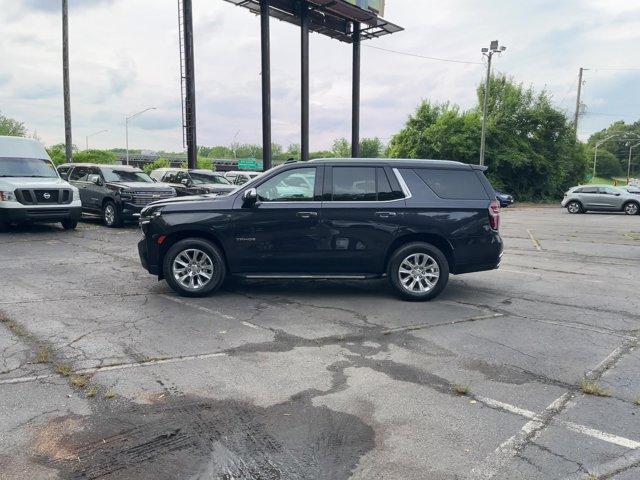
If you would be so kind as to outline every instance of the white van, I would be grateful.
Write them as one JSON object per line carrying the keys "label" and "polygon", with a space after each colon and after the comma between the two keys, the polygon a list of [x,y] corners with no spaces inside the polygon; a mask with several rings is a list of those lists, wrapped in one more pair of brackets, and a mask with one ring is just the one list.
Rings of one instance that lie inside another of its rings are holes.
{"label": "white van", "polygon": [[81,214],[81,203],[78,189],[60,178],[43,145],[34,139],[6,136],[0,136],[0,232],[12,223],[39,222],[61,222],[64,229],[75,229]]}

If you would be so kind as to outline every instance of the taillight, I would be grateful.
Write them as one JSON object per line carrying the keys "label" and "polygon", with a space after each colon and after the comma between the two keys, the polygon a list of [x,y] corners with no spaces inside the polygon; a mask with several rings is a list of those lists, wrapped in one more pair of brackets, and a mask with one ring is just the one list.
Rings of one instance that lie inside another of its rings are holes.
{"label": "taillight", "polygon": [[500,205],[498,201],[495,200],[491,202],[489,209],[489,217],[490,225],[493,230],[498,231],[500,226]]}

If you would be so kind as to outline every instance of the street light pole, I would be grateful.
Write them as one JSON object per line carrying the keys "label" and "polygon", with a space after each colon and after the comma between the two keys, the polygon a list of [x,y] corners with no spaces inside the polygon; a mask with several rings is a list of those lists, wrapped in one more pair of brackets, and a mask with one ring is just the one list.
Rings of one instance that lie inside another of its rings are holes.
{"label": "street light pole", "polygon": [[129,165],[129,142],[128,127],[129,121],[138,116],[141,115],[146,112],[152,110],[156,110],[156,107],[150,107],[146,109],[145,109],[125,118],[125,129],[126,151],[126,165]]}
{"label": "street light pole", "polygon": [[640,143],[636,143],[638,144],[632,145],[630,146],[629,151],[628,167],[627,178],[627,185],[629,185],[630,179],[631,160],[632,158],[632,151],[635,147],[640,146]]}
{"label": "street light pole", "polygon": [[101,133],[108,132],[108,130],[106,129],[104,129],[88,135],[87,134],[85,138],[86,142],[86,150],[90,149],[89,148],[89,144],[88,140],[89,138],[99,134]]}
{"label": "street light pole", "polygon": [[499,47],[498,41],[496,40],[491,42],[489,48],[482,48],[483,55],[487,57],[487,72],[485,86],[483,106],[482,128],[481,139],[480,160],[479,164],[484,166],[485,160],[486,140],[487,118],[488,103],[492,58],[495,53],[502,53],[506,50],[506,46]]}

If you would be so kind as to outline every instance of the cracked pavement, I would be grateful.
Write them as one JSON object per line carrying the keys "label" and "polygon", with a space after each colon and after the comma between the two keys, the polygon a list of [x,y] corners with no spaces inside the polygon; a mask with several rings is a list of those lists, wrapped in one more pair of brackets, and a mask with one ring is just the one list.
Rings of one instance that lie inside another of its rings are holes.
{"label": "cracked pavement", "polygon": [[[640,356],[637,344],[640,333],[640,218],[614,214],[570,215],[560,208],[513,208],[503,211],[504,262],[499,270],[453,277],[441,298],[426,304],[397,301],[385,281],[340,282],[233,281],[216,295],[201,299],[182,299],[140,268],[135,246],[140,234],[134,227],[111,231],[88,219],[73,233],[52,226],[22,227],[0,237],[0,478],[217,479],[613,479],[640,479]],[[583,377],[600,384],[609,397],[585,396],[579,388]],[[469,388],[467,396],[456,395],[454,386]]]}

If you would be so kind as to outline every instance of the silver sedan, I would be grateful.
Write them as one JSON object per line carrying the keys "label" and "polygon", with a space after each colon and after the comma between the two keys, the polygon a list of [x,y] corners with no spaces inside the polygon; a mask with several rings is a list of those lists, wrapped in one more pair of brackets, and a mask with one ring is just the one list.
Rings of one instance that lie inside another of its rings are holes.
{"label": "silver sedan", "polygon": [[572,214],[583,213],[587,211],[623,211],[629,215],[637,215],[640,211],[640,198],[624,189],[606,185],[583,185],[572,188],[566,192],[561,204]]}

